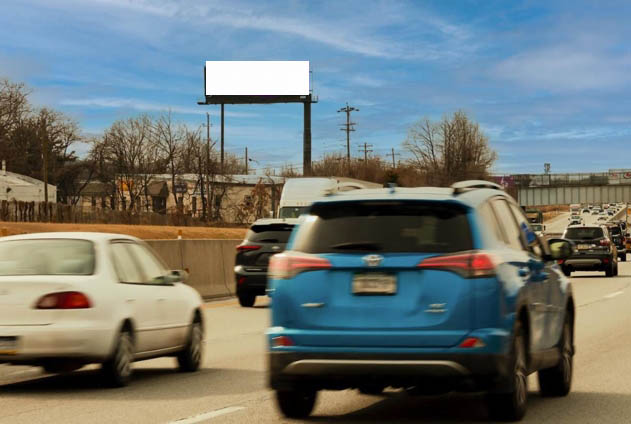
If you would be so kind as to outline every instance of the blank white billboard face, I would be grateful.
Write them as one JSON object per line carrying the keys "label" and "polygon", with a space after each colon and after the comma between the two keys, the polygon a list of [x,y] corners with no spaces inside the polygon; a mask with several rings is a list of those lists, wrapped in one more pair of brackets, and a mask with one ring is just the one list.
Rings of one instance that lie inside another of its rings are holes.
{"label": "blank white billboard face", "polygon": [[241,95],[245,96],[268,95],[292,95],[301,96],[309,94],[309,61],[206,61],[206,96],[217,96],[221,95],[230,96]]}

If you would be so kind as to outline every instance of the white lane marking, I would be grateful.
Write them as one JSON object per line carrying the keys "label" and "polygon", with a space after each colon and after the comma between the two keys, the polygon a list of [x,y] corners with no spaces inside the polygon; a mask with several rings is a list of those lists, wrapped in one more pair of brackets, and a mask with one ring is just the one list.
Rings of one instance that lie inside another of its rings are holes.
{"label": "white lane marking", "polygon": [[205,413],[200,414],[195,416],[174,421],[173,421],[168,424],[191,424],[198,423],[202,421],[210,419],[235,412],[245,409],[245,407],[237,406],[229,407]]}
{"label": "white lane marking", "polygon": [[618,291],[614,292],[604,296],[604,298],[608,298],[607,299],[615,297],[620,295],[623,294],[623,291]]}

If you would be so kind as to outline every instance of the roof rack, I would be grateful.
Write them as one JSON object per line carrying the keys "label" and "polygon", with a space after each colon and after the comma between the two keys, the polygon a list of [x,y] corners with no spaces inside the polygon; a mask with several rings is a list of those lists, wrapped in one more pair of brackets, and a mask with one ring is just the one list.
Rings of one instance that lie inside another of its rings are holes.
{"label": "roof rack", "polygon": [[464,181],[460,181],[453,184],[451,186],[454,190],[454,196],[474,189],[490,189],[503,190],[503,187],[500,185],[489,181],[481,180],[468,180]]}

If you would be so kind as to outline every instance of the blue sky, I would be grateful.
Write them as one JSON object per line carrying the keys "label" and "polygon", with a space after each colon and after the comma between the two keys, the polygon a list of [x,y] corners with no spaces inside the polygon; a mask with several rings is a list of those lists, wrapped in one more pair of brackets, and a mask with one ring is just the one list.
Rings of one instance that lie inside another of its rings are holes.
{"label": "blue sky", "polygon": [[[199,106],[195,103],[203,94],[203,66],[205,60],[310,60],[313,73],[313,88],[320,101],[312,107],[314,159],[324,152],[344,152],[345,136],[339,129],[344,117],[336,111],[347,102],[361,110],[353,116],[357,130],[352,136],[354,155],[359,155],[359,143],[370,142],[377,155],[385,155],[393,147],[406,158],[401,146],[409,126],[421,117],[436,119],[461,108],[481,124],[499,155],[495,172],[542,172],[544,162],[551,162],[552,172],[597,171],[613,168],[630,168],[631,122],[631,2],[555,1],[317,1],[35,0],[4,0],[0,20],[0,75],[26,83],[33,89],[32,102],[57,108],[76,118],[86,133],[97,134],[117,119],[144,112],[155,113],[171,108],[177,119],[195,126],[205,122],[205,111],[212,112],[212,138],[219,137],[218,106]],[[226,106],[226,150],[240,155],[248,145],[250,156],[264,166],[302,163],[302,105]]]}

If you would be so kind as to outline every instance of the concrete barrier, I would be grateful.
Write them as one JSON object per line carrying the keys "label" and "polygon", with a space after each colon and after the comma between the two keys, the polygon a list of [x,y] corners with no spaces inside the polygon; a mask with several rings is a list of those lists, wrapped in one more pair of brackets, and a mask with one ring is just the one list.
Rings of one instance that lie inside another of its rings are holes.
{"label": "concrete barrier", "polygon": [[205,299],[234,295],[234,266],[236,252],[235,248],[242,240],[220,240],[208,239],[190,240],[145,240],[163,259],[171,269],[188,269],[190,275],[188,284],[195,288]]}

